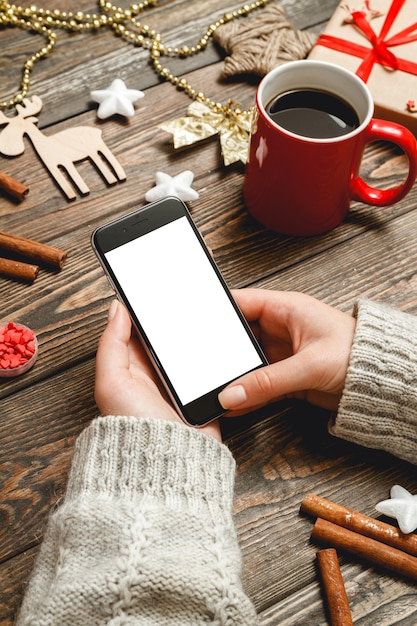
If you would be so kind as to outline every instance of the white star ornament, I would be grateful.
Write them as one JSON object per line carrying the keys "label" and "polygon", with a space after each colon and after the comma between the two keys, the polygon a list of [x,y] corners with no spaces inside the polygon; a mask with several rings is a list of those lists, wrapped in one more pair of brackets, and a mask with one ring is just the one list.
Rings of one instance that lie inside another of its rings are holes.
{"label": "white star ornament", "polygon": [[417,495],[413,495],[399,485],[394,485],[390,491],[391,499],[385,500],[379,503],[375,506],[376,510],[390,517],[397,519],[400,530],[404,533],[413,533],[417,528]]}
{"label": "white star ornament", "polygon": [[107,89],[91,91],[90,95],[93,100],[99,104],[97,115],[100,119],[104,119],[116,114],[128,117],[133,117],[135,110],[132,103],[144,97],[144,93],[138,90],[127,88],[123,80],[116,78]]}
{"label": "white star ornament", "polygon": [[168,196],[174,196],[184,201],[195,200],[199,198],[198,192],[191,188],[194,177],[193,171],[187,170],[173,177],[163,172],[156,172],[155,178],[156,182],[156,186],[150,189],[145,195],[145,200],[148,202],[156,201]]}

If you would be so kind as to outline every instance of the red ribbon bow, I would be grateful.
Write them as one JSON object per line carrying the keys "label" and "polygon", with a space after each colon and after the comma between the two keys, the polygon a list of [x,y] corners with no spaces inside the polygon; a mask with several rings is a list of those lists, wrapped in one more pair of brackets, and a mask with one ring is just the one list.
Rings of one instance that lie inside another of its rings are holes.
{"label": "red ribbon bow", "polygon": [[386,37],[405,1],[406,0],[393,0],[379,35],[375,33],[365,15],[359,11],[352,11],[353,22],[373,46],[371,48],[345,40],[325,34],[320,36],[316,44],[331,48],[363,59],[356,73],[362,80],[367,81],[375,63],[394,69],[417,75],[417,63],[396,57],[389,48],[398,45],[409,43],[417,40],[417,22],[388,39]]}

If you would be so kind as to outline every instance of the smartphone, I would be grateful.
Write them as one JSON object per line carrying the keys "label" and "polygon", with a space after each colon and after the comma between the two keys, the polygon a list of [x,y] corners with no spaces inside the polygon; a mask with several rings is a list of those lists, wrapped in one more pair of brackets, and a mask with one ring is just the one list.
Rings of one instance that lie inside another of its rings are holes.
{"label": "smartphone", "polygon": [[92,235],[92,245],[117,295],[127,308],[140,338],[174,405],[185,422],[193,426],[202,426],[226,413],[218,401],[218,394],[227,384],[244,374],[267,364],[266,358],[232,296],[185,204],[177,197],[167,197],[98,228]]}

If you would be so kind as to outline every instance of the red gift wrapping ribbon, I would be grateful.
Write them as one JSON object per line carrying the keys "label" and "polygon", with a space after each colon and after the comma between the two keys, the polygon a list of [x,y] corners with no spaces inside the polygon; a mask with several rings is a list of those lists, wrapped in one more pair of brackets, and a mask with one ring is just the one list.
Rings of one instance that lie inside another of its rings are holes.
{"label": "red gift wrapping ribbon", "polygon": [[417,40],[417,22],[388,39],[386,37],[405,1],[406,0],[393,0],[379,35],[375,33],[365,15],[359,11],[353,11],[351,15],[355,24],[372,45],[372,49],[350,41],[324,34],[320,36],[316,44],[331,48],[364,59],[355,73],[366,83],[375,63],[394,69],[417,75],[417,63],[396,57],[389,47],[409,43]]}

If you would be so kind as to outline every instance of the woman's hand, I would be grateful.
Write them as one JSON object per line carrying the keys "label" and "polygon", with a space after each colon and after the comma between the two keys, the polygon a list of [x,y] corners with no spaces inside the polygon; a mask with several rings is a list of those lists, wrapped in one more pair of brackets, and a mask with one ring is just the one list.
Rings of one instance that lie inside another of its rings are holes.
{"label": "woman's hand", "polygon": [[[141,345],[132,335],[132,325],[128,312],[122,304],[115,299],[110,306],[107,325],[99,341],[96,360],[95,400],[102,415],[121,415],[169,420],[184,423],[162,390],[158,379]],[[217,422],[213,422],[201,430],[221,440],[220,430]]]}
{"label": "woman's hand", "polygon": [[233,291],[234,298],[251,326],[270,364],[244,376],[233,382],[218,395],[223,407],[237,415],[286,397],[300,398],[327,409],[336,410],[343,390],[356,323],[354,318],[302,293],[249,289]]}

